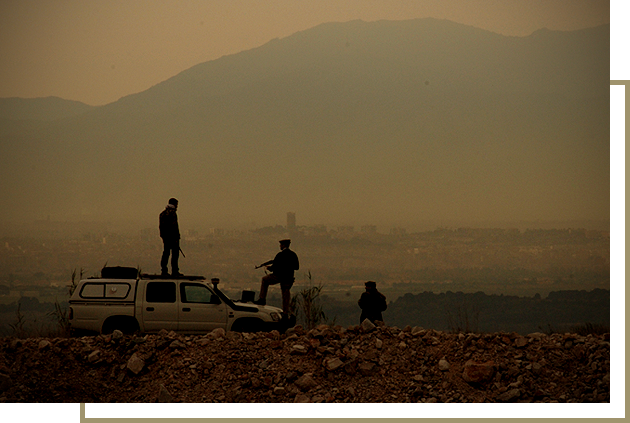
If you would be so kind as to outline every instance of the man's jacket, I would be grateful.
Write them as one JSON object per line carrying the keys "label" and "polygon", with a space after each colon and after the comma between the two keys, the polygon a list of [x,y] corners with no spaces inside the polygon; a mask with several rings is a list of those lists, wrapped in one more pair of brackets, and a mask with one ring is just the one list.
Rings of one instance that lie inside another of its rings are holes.
{"label": "man's jacket", "polygon": [[375,290],[372,292],[364,292],[359,299],[358,303],[362,311],[360,318],[360,322],[367,318],[372,322],[379,321],[383,321],[382,312],[387,309],[386,297],[381,293]]}
{"label": "man's jacket", "polygon": [[278,253],[275,257],[272,264],[269,268],[276,276],[284,280],[288,280],[292,281],[294,278],[294,271],[299,269],[299,261],[296,253],[289,249],[290,248],[285,248]]}
{"label": "man's jacket", "polygon": [[159,218],[159,224],[160,236],[163,240],[168,241],[172,241],[179,240],[180,236],[177,217],[176,208],[172,207],[168,205],[165,210],[160,213]]}

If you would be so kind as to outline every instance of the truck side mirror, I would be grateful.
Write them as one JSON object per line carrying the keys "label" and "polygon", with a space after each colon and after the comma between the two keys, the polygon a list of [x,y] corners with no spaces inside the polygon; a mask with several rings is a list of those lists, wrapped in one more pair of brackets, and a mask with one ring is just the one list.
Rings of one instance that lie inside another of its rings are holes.
{"label": "truck side mirror", "polygon": [[210,304],[221,304],[221,302],[220,297],[215,294],[213,294],[211,295]]}

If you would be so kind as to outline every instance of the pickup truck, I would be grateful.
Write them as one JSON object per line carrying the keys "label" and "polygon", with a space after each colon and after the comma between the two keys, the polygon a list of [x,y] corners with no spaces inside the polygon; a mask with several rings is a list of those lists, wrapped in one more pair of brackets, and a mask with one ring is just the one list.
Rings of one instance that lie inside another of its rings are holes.
{"label": "pickup truck", "polygon": [[111,333],[117,329],[127,334],[138,332],[146,333],[157,332],[163,329],[192,334],[207,333],[219,327],[227,331],[253,332],[257,331],[286,330],[289,325],[281,319],[281,309],[271,306],[264,306],[253,304],[253,291],[243,291],[242,300],[232,301],[218,287],[219,279],[212,279],[209,283],[203,276],[180,276],[176,277],[142,274],[132,268],[109,268],[102,269],[101,277],[80,280],[69,302],[69,324],[72,331],[84,331],[99,332],[104,334]]}

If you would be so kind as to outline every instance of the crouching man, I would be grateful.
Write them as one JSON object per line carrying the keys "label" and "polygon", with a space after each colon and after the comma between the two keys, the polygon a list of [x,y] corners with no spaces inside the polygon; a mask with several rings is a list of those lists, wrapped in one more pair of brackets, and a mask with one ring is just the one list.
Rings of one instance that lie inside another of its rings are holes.
{"label": "crouching man", "polygon": [[358,304],[362,311],[360,317],[360,324],[366,319],[368,319],[373,323],[379,321],[383,322],[382,312],[387,309],[387,303],[385,295],[378,291],[376,287],[376,283],[373,281],[369,281],[365,283],[366,291],[362,294],[358,302]]}

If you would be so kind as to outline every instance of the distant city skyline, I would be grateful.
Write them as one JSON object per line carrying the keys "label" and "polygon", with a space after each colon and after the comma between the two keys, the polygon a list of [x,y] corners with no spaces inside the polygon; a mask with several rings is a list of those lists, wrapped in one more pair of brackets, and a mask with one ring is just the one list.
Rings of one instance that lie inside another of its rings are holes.
{"label": "distant city skyline", "polygon": [[[547,230],[556,229],[560,230],[579,229],[609,232],[611,221],[576,221],[513,221],[495,222],[485,221],[427,220],[404,224],[375,224],[368,222],[301,222],[297,213],[287,211],[284,222],[279,215],[277,221],[264,223],[248,222],[231,225],[217,225],[207,222],[181,222],[180,226],[183,238],[191,237],[222,236],[239,233],[254,232],[267,229],[277,230],[282,228],[285,234],[294,235],[302,234],[311,235],[318,233],[344,234],[350,236],[364,234],[401,236],[433,231],[441,229],[453,230],[464,229],[501,229],[505,230],[514,229],[521,231],[542,229]],[[13,223],[6,225],[0,224],[0,237],[32,236],[36,237],[44,235],[51,238],[78,239],[87,237],[91,239],[104,234],[137,237],[146,240],[158,237],[158,228],[150,222],[132,221],[57,220],[45,219],[31,222]]]}

